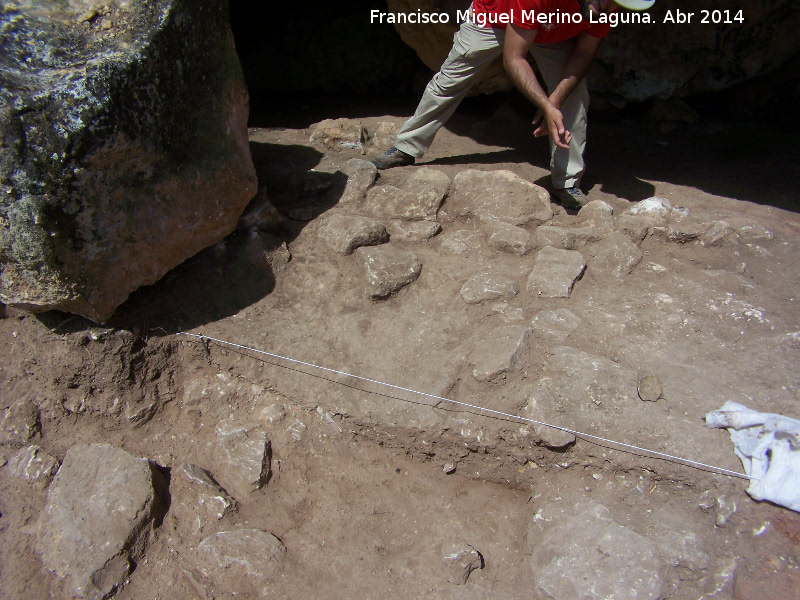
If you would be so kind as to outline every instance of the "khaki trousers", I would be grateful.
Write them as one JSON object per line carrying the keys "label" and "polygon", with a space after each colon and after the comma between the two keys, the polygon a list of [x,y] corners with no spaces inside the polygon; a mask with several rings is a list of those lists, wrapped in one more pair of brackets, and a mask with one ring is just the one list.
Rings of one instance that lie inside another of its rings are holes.
{"label": "khaki trousers", "polygon": [[[452,115],[471,87],[493,60],[502,54],[505,31],[464,22],[455,36],[452,49],[439,71],[427,85],[414,116],[403,125],[396,139],[395,148],[419,159],[426,152],[438,131]],[[558,148],[550,139],[551,159],[550,168],[553,187],[557,189],[578,186],[585,169],[583,157],[586,141],[586,116],[589,103],[589,94],[584,78],[561,106],[565,127],[573,134],[569,150]],[[533,44],[530,51],[551,94],[560,81],[563,66],[574,45],[574,39],[554,44]]]}

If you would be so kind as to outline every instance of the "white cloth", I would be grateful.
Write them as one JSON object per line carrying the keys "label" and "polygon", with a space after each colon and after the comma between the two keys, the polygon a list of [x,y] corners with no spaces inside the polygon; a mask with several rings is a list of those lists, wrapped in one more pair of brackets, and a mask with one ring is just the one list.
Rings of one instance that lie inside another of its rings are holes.
{"label": "white cloth", "polygon": [[796,511],[800,512],[800,421],[777,414],[761,413],[729,400],[717,411],[710,412],[705,416],[706,426],[713,428],[727,428],[735,447],[735,452],[742,462],[746,473],[753,478],[747,491],[750,496],[757,500],[767,500]]}

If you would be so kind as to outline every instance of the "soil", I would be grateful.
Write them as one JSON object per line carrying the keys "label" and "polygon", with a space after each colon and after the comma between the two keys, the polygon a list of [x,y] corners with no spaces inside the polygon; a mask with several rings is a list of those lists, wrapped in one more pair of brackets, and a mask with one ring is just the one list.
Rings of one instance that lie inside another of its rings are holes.
{"label": "soil", "polygon": [[[455,231],[477,229],[471,220],[443,220],[443,232],[425,244],[407,244],[424,263],[420,279],[388,299],[374,302],[363,293],[363,263],[355,256],[333,255],[315,236],[321,222],[334,211],[344,177],[338,171],[350,158],[365,158],[358,149],[327,150],[308,142],[313,124],[325,118],[352,117],[374,132],[380,122],[402,123],[409,108],[345,105],[265,112],[252,118],[251,147],[260,181],[286,222],[277,233],[292,255],[288,263],[266,238],[240,230],[176,268],[156,285],[137,291],[103,327],[64,313],[31,314],[7,308],[0,322],[0,409],[26,397],[41,409],[39,445],[59,460],[75,443],[103,441],[154,461],[166,476],[184,462],[200,464],[225,483],[212,451],[218,422],[258,423],[270,437],[272,475],[263,489],[238,498],[240,509],[213,528],[258,528],[278,536],[288,550],[283,566],[256,595],[248,582],[198,576],[190,557],[200,538],[167,511],[119,599],[272,597],[277,598],[541,598],[530,559],[548,515],[588,498],[608,508],[614,521],[652,541],[676,523],[693,533],[709,564],[693,569],[666,564],[660,569],[664,598],[800,598],[800,514],[746,496],[747,481],[579,437],[575,444],[556,451],[520,431],[520,424],[425,398],[259,353],[252,349],[519,415],[524,386],[547,379],[562,404],[559,425],[741,472],[726,431],[704,429],[701,416],[730,399],[762,411],[800,418],[800,297],[800,209],[796,188],[800,158],[793,136],[773,136],[763,122],[718,121],[708,115],[697,125],[660,126],[634,111],[592,115],[584,191],[622,213],[633,203],[656,195],[686,209],[696,222],[745,218],[771,231],[771,240],[711,247],[648,236],[640,245],[645,257],[629,276],[615,280],[584,274],[569,299],[546,301],[522,293],[505,304],[465,305],[458,292],[470,275],[488,267],[524,282],[536,252],[523,257],[477,248],[463,255],[450,253],[440,242]],[[547,188],[547,142],[531,139],[526,106],[502,97],[468,102],[439,135],[419,165],[381,172],[375,185],[399,185],[422,164],[453,176],[466,169],[506,169]],[[35,549],[35,525],[47,495],[3,474],[0,466],[0,597],[23,600],[59,597],[61,584],[42,567]],[[518,369],[499,382],[479,383],[469,376],[464,357],[497,327],[520,317],[527,324],[541,310],[563,307],[582,317],[581,326],[564,342],[535,338]],[[553,360],[562,346],[609,360],[632,373],[658,376],[664,397],[649,403],[613,397],[622,383],[600,381],[595,406],[577,409],[579,391],[559,386],[565,376]],[[463,586],[448,582],[442,560],[443,547],[450,542],[470,544],[484,561]],[[312,169],[325,177],[326,193],[304,196],[303,179]],[[735,513],[719,526],[716,498],[735,503]],[[556,224],[575,225],[576,213],[556,207]],[[185,330],[234,343],[240,347],[179,335]],[[17,450],[0,447],[6,460]]]}

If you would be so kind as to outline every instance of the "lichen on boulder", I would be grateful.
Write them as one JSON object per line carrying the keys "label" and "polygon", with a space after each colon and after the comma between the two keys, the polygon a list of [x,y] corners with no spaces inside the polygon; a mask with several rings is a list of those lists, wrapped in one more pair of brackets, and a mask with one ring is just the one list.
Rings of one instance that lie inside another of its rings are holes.
{"label": "lichen on boulder", "polygon": [[103,322],[139,286],[151,284],[181,262],[230,233],[258,187],[247,138],[248,96],[229,26],[227,1],[152,0],[145,2],[83,0],[57,4],[44,0],[4,2],[1,14],[3,68],[0,72],[0,302],[37,311],[60,309]]}

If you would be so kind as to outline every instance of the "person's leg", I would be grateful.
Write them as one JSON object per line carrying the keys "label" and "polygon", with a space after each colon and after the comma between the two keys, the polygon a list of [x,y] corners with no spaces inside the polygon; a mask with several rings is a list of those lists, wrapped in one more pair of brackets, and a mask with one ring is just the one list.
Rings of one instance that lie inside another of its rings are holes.
{"label": "person's leg", "polygon": [[[551,155],[551,179],[554,189],[577,188],[585,171],[583,155],[586,143],[587,111],[589,104],[589,94],[585,77],[560,107],[563,116],[564,126],[573,134],[569,149],[558,148],[550,139]],[[574,40],[555,44],[534,44],[531,51],[550,93],[560,82],[562,69],[567,57],[572,49]]]}
{"label": "person's leg", "polygon": [[394,146],[401,151],[416,158],[424,155],[438,131],[451,116],[484,69],[498,56],[502,53],[504,31],[465,22],[454,36],[454,44],[448,57],[438,72],[428,84],[413,117],[406,122],[399,132]]}

